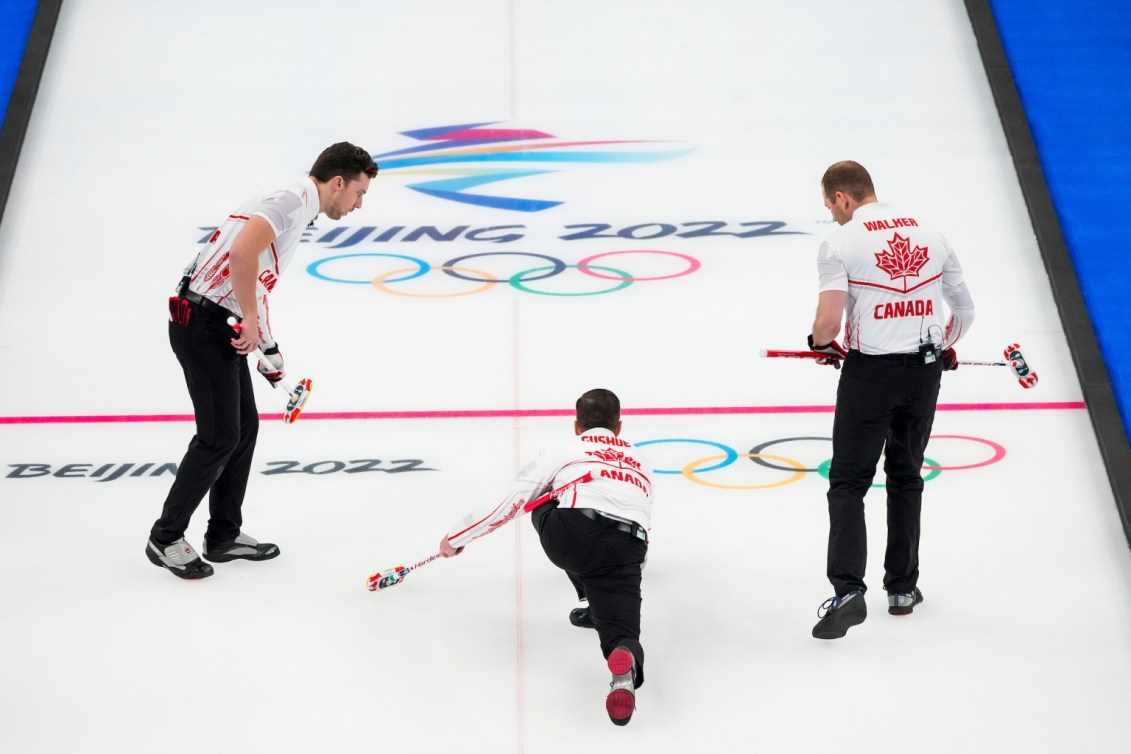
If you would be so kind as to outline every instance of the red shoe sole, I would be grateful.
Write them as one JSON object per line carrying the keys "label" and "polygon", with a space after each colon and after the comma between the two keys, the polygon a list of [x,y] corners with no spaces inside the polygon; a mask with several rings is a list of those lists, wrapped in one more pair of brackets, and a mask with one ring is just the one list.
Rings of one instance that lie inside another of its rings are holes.
{"label": "red shoe sole", "polygon": [[607,696],[606,703],[606,707],[609,717],[615,724],[622,725],[626,724],[634,713],[635,701],[633,693],[624,689],[618,689],[613,691]]}
{"label": "red shoe sole", "polygon": [[616,649],[610,655],[608,659],[608,667],[611,673],[615,675],[623,675],[630,672],[633,666],[634,659],[632,655],[629,651],[622,649]]}
{"label": "red shoe sole", "polygon": [[[606,709],[613,724],[624,725],[628,723],[634,711],[635,705],[634,693],[627,689],[619,688],[611,691],[606,698]],[[634,657],[627,649],[617,648],[609,656],[607,662],[610,672],[615,676],[623,676],[631,674],[634,666]]]}

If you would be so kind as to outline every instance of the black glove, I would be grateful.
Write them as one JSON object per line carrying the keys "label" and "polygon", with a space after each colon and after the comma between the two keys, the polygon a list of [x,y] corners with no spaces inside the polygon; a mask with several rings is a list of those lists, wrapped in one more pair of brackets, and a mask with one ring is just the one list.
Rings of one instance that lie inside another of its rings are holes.
{"label": "black glove", "polygon": [[284,361],[277,344],[273,344],[270,348],[262,349],[261,353],[265,359],[258,360],[257,369],[268,381],[273,387],[285,377]]}
{"label": "black glove", "polygon": [[943,350],[940,355],[944,371],[949,370],[957,370],[958,366],[958,360],[954,348],[948,348]]}
{"label": "black glove", "polygon": [[811,333],[807,339],[809,350],[827,355],[816,359],[817,363],[823,365],[829,365],[839,370],[841,361],[847,357],[847,353],[839,343],[834,340],[827,344],[823,345],[819,345],[815,344]]}

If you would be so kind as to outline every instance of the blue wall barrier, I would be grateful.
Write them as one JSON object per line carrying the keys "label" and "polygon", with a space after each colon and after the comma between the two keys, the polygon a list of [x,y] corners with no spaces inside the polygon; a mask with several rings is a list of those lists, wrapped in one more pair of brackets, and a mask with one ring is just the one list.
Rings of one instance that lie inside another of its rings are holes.
{"label": "blue wall barrier", "polygon": [[989,0],[1030,127],[1047,184],[1115,395],[1125,432],[1131,427],[1131,355],[1123,343],[1122,326],[1130,320],[1125,300],[1131,285],[1131,256],[1122,245],[1128,241],[1123,233],[1131,201],[1131,147],[1126,139],[1131,132],[1131,4],[1123,0],[1082,0],[1069,4],[1056,0]]}
{"label": "blue wall barrier", "polygon": [[34,0],[0,0],[0,16],[3,20],[0,24],[0,124],[4,120],[13,87],[24,52],[38,3]]}

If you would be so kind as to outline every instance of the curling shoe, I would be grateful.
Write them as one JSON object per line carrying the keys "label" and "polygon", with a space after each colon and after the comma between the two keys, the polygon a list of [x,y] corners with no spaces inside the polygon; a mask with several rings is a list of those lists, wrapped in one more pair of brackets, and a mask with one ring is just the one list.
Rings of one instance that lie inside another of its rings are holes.
{"label": "curling shoe", "polygon": [[915,606],[923,602],[924,598],[920,590],[916,586],[910,593],[888,593],[888,612],[892,615],[907,615],[912,613]]}
{"label": "curling shoe", "polygon": [[635,660],[630,650],[624,647],[617,647],[608,657],[607,663],[612,676],[609,693],[606,699],[606,709],[611,721],[618,726],[628,725],[635,708],[635,679],[636,675]]}
{"label": "curling shoe", "polygon": [[819,621],[812,630],[813,637],[820,639],[833,639],[842,638],[850,627],[863,623],[867,616],[867,610],[863,592],[859,590],[855,590],[844,595],[831,598],[825,601],[818,610]]}
{"label": "curling shoe", "polygon": [[160,546],[150,538],[147,543],[146,553],[150,561],[156,566],[165,568],[181,579],[201,579],[213,575],[214,571],[211,565],[204,563],[185,539],[181,538],[166,546]]}
{"label": "curling shoe", "polygon": [[203,558],[213,562],[227,562],[238,559],[256,561],[268,560],[277,557],[280,553],[279,548],[274,544],[258,542],[253,538],[241,532],[233,541],[212,545],[205,539]]}
{"label": "curling shoe", "polygon": [[590,608],[587,606],[573,609],[570,613],[569,618],[570,622],[573,626],[591,629],[595,629],[596,625],[592,620],[590,613]]}

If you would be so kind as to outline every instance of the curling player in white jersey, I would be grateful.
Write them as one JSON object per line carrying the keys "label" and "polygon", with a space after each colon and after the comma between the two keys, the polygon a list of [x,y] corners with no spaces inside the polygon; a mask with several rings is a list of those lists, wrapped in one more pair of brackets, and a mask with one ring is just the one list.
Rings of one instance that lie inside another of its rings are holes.
{"label": "curling player in white jersey", "polygon": [[[870,174],[857,162],[845,161],[830,165],[822,179],[823,200],[840,227],[818,248],[820,290],[817,311],[808,342],[811,349],[827,355],[818,362],[841,368],[833,426],[833,446],[827,497],[830,522],[826,573],[836,593],[819,608],[813,637],[836,640],[867,617],[865,574],[867,551],[864,499],[872,484],[881,454],[886,477],[887,535],[883,582],[890,615],[909,615],[924,598],[918,586],[921,501],[924,483],[920,473],[935,414],[943,370],[957,369],[956,342],[966,333],[974,319],[974,305],[958,260],[945,238],[909,209],[878,201]],[[844,347],[835,340],[843,323]]]}
{"label": "curling player in white jersey", "polygon": [[[321,212],[335,221],[359,207],[378,168],[366,150],[342,141],[322,151],[306,178],[282,185],[253,196],[223,222],[188,267],[170,303],[169,335],[171,346],[183,370],[194,410],[196,431],[181,462],[159,518],[152,527],[145,551],[151,562],[186,580],[211,576],[214,568],[203,561],[184,537],[191,517],[207,493],[210,518],[204,537],[203,558],[215,562],[270,559],[280,554],[277,545],[259,542],[242,531],[242,508],[258,431],[258,414],[246,355],[260,348],[267,361],[258,361],[258,371],[273,385],[284,378],[284,363],[270,326],[268,296],[294,255],[303,232]],[[242,325],[237,333],[227,322],[233,316]]]}
{"label": "curling player in white jersey", "polygon": [[[569,618],[574,625],[596,629],[612,680],[605,708],[613,724],[627,725],[635,709],[635,691],[643,684],[644,654],[640,639],[642,569],[646,558],[653,500],[652,469],[632,444],[621,438],[620,402],[613,392],[597,388],[584,393],[576,402],[575,438],[554,451],[543,451],[535,461],[523,468],[503,500],[489,512],[465,516],[440,542],[440,552],[445,558],[459,554],[467,544],[532,508],[532,521],[549,560],[566,572],[579,597],[589,605],[573,610]],[[557,491],[552,499],[546,494]]]}

